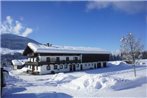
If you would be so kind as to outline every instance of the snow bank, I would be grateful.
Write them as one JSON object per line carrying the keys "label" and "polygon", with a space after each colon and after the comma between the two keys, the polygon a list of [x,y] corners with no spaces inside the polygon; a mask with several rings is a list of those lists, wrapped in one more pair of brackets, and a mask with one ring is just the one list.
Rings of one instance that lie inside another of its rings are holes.
{"label": "snow bank", "polygon": [[147,65],[147,59],[143,59],[139,60],[136,60],[135,63],[139,65]]}
{"label": "snow bank", "polygon": [[97,75],[86,75],[82,76],[78,78],[73,80],[69,83],[63,86],[63,87],[68,88],[75,90],[83,90],[88,89],[86,90],[93,89],[107,89],[120,90],[127,89],[139,86],[145,83],[147,83],[147,77],[143,77],[137,78],[133,80],[118,78],[118,77],[116,78],[115,76],[115,78],[111,76],[107,77],[109,76]]}
{"label": "snow bank", "polygon": [[72,80],[76,78],[75,76],[74,78],[74,76],[62,73],[60,73],[53,75],[48,81],[49,83],[53,83],[57,85],[62,83],[66,83],[71,81]]}
{"label": "snow bank", "polygon": [[85,75],[81,77],[73,80],[71,82],[65,86],[65,87],[76,90],[81,89],[100,89],[112,86],[113,85],[117,82],[115,79],[109,77],[105,77],[102,75]]}
{"label": "snow bank", "polygon": [[111,87],[113,89],[119,91],[117,90],[122,90],[132,88],[136,88],[134,87],[140,86],[145,83],[147,83],[147,77],[139,77],[139,78],[132,80],[123,80],[116,82],[116,84]]}
{"label": "snow bank", "polygon": [[111,65],[126,65],[126,62],[122,61],[110,61],[106,64]]}

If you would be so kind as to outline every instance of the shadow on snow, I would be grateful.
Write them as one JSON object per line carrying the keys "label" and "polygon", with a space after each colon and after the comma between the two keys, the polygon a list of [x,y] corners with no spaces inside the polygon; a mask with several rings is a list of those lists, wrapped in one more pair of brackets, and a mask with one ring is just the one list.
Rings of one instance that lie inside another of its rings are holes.
{"label": "shadow on snow", "polygon": [[64,93],[50,92],[46,93],[36,93],[38,94],[34,93],[28,93],[14,94],[4,95],[3,98],[71,98],[73,97],[69,95]]}

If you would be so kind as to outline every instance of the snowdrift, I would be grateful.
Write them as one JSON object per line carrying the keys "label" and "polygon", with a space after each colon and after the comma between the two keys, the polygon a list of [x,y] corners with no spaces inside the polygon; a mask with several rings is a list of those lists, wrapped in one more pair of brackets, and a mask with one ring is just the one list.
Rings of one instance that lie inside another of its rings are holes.
{"label": "snowdrift", "polygon": [[73,80],[77,77],[74,77],[74,76],[62,73],[57,73],[59,74],[56,74],[49,78],[48,82],[46,83],[50,84],[54,84],[55,86],[59,85],[63,83],[63,84],[71,81],[72,80]]}
{"label": "snowdrift", "polygon": [[111,76],[107,77],[109,76],[99,75],[86,75],[82,76],[78,78],[73,80],[69,83],[65,85],[64,86],[64,87],[69,88],[75,90],[81,90],[88,89],[86,90],[93,89],[97,90],[100,89],[112,89],[118,91],[118,90],[122,90],[136,87],[141,85],[145,83],[147,83],[147,77],[142,77],[132,80],[125,79],[119,78],[115,78]]}
{"label": "snowdrift", "polygon": [[126,62],[122,61],[109,61],[107,64],[107,65],[112,66],[112,65],[115,66],[116,65],[117,66],[122,65],[126,65]]}
{"label": "snowdrift", "polygon": [[65,86],[71,89],[77,90],[82,89],[100,89],[108,87],[112,87],[111,86],[116,84],[118,82],[114,79],[109,77],[106,77],[102,75],[86,75],[82,76],[78,78],[73,80]]}

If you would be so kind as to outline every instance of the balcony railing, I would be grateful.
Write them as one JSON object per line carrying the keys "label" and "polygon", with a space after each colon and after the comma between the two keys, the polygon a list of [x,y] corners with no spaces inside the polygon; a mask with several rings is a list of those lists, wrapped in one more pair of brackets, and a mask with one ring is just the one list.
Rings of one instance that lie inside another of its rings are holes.
{"label": "balcony railing", "polygon": [[60,61],[52,61],[48,62],[48,61],[34,62],[29,62],[31,61],[25,62],[25,65],[37,65],[50,64],[63,64],[68,63],[66,64],[71,63],[81,63],[81,60],[73,60],[65,61],[67,60],[64,60]]}

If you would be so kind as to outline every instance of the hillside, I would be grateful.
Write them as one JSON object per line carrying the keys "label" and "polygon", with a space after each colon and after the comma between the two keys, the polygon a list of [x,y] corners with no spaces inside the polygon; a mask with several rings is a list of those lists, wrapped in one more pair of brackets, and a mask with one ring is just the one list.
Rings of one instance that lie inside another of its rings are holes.
{"label": "hillside", "polygon": [[12,34],[2,34],[1,37],[1,46],[2,48],[6,48],[14,50],[20,50],[24,49],[29,42],[36,43],[38,44],[38,42],[34,40],[29,38],[16,35]]}

